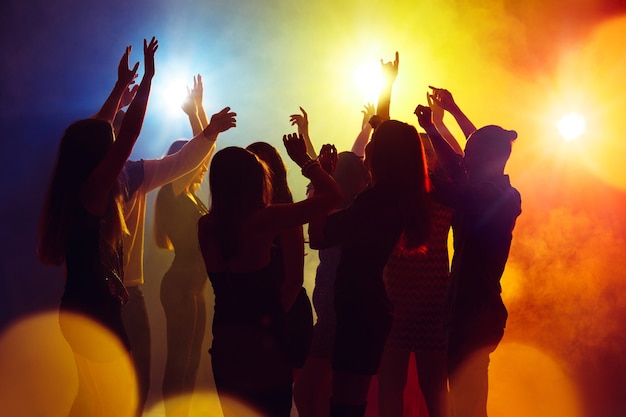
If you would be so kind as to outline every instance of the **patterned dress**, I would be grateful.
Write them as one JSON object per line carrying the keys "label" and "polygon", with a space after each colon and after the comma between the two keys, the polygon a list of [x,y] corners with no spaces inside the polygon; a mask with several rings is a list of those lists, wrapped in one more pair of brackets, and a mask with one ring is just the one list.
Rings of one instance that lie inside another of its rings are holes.
{"label": "patterned dress", "polygon": [[446,300],[449,277],[448,238],[453,213],[452,209],[433,200],[432,228],[425,252],[414,251],[408,252],[395,248],[385,268],[384,279],[388,295],[395,307],[395,316],[391,332],[387,340],[387,349],[415,351],[434,350],[441,351],[445,349],[444,309]]}

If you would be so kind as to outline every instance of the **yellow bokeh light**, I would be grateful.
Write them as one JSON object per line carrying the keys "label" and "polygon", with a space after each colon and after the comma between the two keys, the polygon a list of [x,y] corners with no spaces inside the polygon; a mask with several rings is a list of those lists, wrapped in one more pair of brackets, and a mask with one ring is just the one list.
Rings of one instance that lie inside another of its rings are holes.
{"label": "yellow bokeh light", "polygon": [[243,401],[231,395],[219,395],[215,389],[197,389],[193,394],[183,395],[167,399],[167,405],[165,401],[157,403],[146,410],[145,415],[149,416],[176,415],[186,415],[190,417],[262,417],[265,415]]}
{"label": "yellow bokeh light", "polygon": [[[67,416],[79,391],[79,375],[98,389],[101,403],[121,417],[132,417],[137,403],[136,378],[130,357],[116,338],[93,321],[75,314],[62,314],[60,319],[58,311],[29,317],[15,323],[0,336],[0,408],[2,415],[16,417],[25,416]],[[80,355],[73,351],[68,339],[81,350]]]}

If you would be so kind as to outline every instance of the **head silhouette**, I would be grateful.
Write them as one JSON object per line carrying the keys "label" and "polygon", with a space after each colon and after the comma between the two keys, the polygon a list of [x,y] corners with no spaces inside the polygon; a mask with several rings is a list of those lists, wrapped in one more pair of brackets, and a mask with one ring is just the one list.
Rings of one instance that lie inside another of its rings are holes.
{"label": "head silhouette", "polygon": [[503,174],[505,166],[510,156],[513,142],[517,137],[517,132],[513,130],[505,130],[499,126],[489,125],[479,129],[472,133],[468,139],[465,149],[464,164],[469,176],[470,180],[477,180]]}
{"label": "head silhouette", "polygon": [[61,140],[57,160],[57,164],[54,175],[59,175],[59,182],[75,188],[74,192],[78,192],[78,188],[94,169],[103,159],[114,140],[113,130],[108,122],[96,119],[86,119],[75,122],[67,128]]}
{"label": "head silhouette", "polygon": [[344,198],[341,204],[340,208],[348,206],[353,200],[355,196],[367,188],[370,182],[370,174],[363,162],[361,158],[352,152],[344,151],[337,154],[337,163],[332,175],[342,191]]}
{"label": "head silhouette", "polygon": [[[64,260],[64,252],[66,237],[73,219],[73,210],[79,203],[81,187],[92,172],[104,158],[114,141],[113,129],[108,122],[96,119],[84,119],[73,123],[65,131],[59,146],[56,163],[44,203],[40,225],[38,248],[38,256],[42,262],[52,264],[61,264]],[[126,228],[120,211],[121,195],[119,186],[115,186],[111,193],[104,224],[103,235],[112,247]]]}
{"label": "head silhouette", "polygon": [[278,151],[275,147],[266,142],[254,142],[245,148],[252,152],[269,167],[270,180],[273,192],[271,202],[274,203],[293,203],[293,198],[287,182],[287,174],[285,164]]}
{"label": "head silhouette", "polygon": [[232,146],[218,151],[212,159],[209,174],[209,184],[211,196],[211,205],[210,212],[215,218],[217,230],[223,257],[228,260],[236,253],[239,228],[243,220],[253,212],[268,205],[271,198],[271,185],[269,181],[269,174],[267,166],[253,153],[243,148]]}
{"label": "head silhouette", "polygon": [[411,125],[395,120],[388,120],[381,123],[379,127],[375,130],[371,140],[366,149],[366,161],[371,173],[374,186],[383,186],[390,189],[395,193],[403,213],[406,242],[408,247],[419,247],[424,243],[429,232],[430,216],[428,193],[430,189],[430,183],[428,178],[423,145],[416,129]]}

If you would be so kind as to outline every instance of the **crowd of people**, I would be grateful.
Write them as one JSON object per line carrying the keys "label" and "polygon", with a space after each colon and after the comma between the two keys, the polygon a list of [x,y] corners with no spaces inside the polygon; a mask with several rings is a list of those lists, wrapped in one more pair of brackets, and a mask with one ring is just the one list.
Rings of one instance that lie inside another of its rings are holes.
{"label": "crowd of people", "polygon": [[[93,371],[95,363],[110,363],[122,354],[132,358],[138,386],[134,415],[143,415],[150,386],[151,350],[150,322],[142,290],[147,193],[158,189],[154,212],[154,236],[159,247],[174,251],[173,262],[160,281],[160,298],[166,319],[167,354],[162,389],[166,417],[190,415],[190,395],[194,391],[208,314],[204,288],[210,283],[213,296],[211,363],[213,377],[224,417],[239,416],[242,403],[264,417],[289,417],[294,406],[300,417],[365,416],[372,377],[378,376],[378,416],[404,417],[403,402],[410,356],[414,355],[418,380],[430,417],[486,417],[489,356],[502,340],[507,318],[499,284],[508,258],[515,221],[521,213],[521,197],[504,172],[517,132],[492,125],[476,128],[446,89],[429,87],[426,104],[414,109],[421,132],[414,125],[390,118],[391,92],[399,70],[398,52],[392,62],[381,62],[383,82],[377,105],[367,104],[352,149],[338,152],[333,144],[312,144],[306,110],[288,116],[297,132],[283,135],[283,150],[263,141],[245,147],[227,146],[215,152],[218,135],[236,126],[236,114],[227,106],[209,119],[204,111],[202,77],[197,75],[182,108],[189,118],[194,138],[173,142],[163,159],[128,160],[142,127],[155,71],[156,39],[144,40],[144,76],[135,84],[139,63],[129,67],[130,46],[126,48],[118,67],[118,79],[98,114],[68,126],[61,140],[41,218],[38,253],[41,262],[65,266],[66,281],[60,307],[60,327],[75,356],[80,382],[70,416],[102,416],[121,415]],[[102,346],[94,347],[69,319],[70,314],[82,314],[110,331],[121,349],[104,353]],[[308,182],[306,199],[294,202],[282,153],[295,162]],[[306,243],[320,255],[311,298],[304,287],[304,260]],[[453,116],[466,138],[462,147],[442,121],[445,112]],[[210,198],[205,202],[195,193],[208,171]],[[453,254],[448,253],[449,231],[453,231]]]}

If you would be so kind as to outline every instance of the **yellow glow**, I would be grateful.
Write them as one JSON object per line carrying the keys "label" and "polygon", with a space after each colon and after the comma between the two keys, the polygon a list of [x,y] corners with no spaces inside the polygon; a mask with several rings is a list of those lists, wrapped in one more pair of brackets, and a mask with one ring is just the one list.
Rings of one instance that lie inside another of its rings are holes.
{"label": "yellow glow", "polygon": [[382,85],[382,79],[380,63],[375,61],[363,64],[356,68],[353,73],[353,78],[362,94],[365,102],[377,103],[379,92]]}
{"label": "yellow glow", "polygon": [[581,417],[582,413],[575,387],[556,361],[534,347],[516,343],[501,343],[496,350],[490,355],[488,411],[488,415],[505,415],[511,417],[541,417],[558,416]]}
{"label": "yellow glow", "polygon": [[585,117],[589,132],[585,136],[591,140],[585,141],[580,140],[580,161],[592,173],[605,182],[626,190],[626,178],[622,156],[626,150],[626,143],[620,139],[626,135],[626,126],[623,122],[623,110],[626,103],[623,94],[618,94],[626,88],[626,79],[622,76],[626,70],[626,61],[614,53],[621,48],[621,41],[626,30],[626,18],[619,18],[607,22],[597,28],[582,46],[564,55],[559,74],[559,81],[562,86],[576,85],[579,90],[575,96],[566,97],[569,105],[585,108]]}
{"label": "yellow glow", "polygon": [[177,407],[186,410],[184,414],[190,417],[220,417],[225,416],[229,417],[233,416],[242,417],[263,417],[265,414],[258,412],[233,396],[219,396],[215,390],[200,390],[196,389],[195,394],[191,395],[177,397],[169,400],[167,406],[168,412],[165,413],[166,405],[162,402],[156,404],[147,410],[145,414],[150,416],[173,415],[180,415],[180,410],[177,414]]}
{"label": "yellow glow", "polygon": [[558,129],[563,138],[567,141],[575,140],[581,136],[585,132],[586,126],[585,120],[583,116],[577,113],[569,113],[561,118],[557,124]]}
{"label": "yellow glow", "polygon": [[[60,330],[59,313],[48,313],[27,318],[14,324],[0,338],[0,409],[3,415],[18,417],[38,415],[45,416],[67,416],[72,405],[78,389],[78,372],[77,364],[86,365],[89,369],[92,382],[98,386],[107,409],[115,410],[115,415],[122,417],[131,417],[137,401],[135,376],[130,359],[117,340],[100,326],[91,321],[76,315],[63,315],[62,319],[64,332]],[[85,356],[75,355],[68,343],[66,337],[74,341]],[[93,360],[86,359],[89,355]]]}

